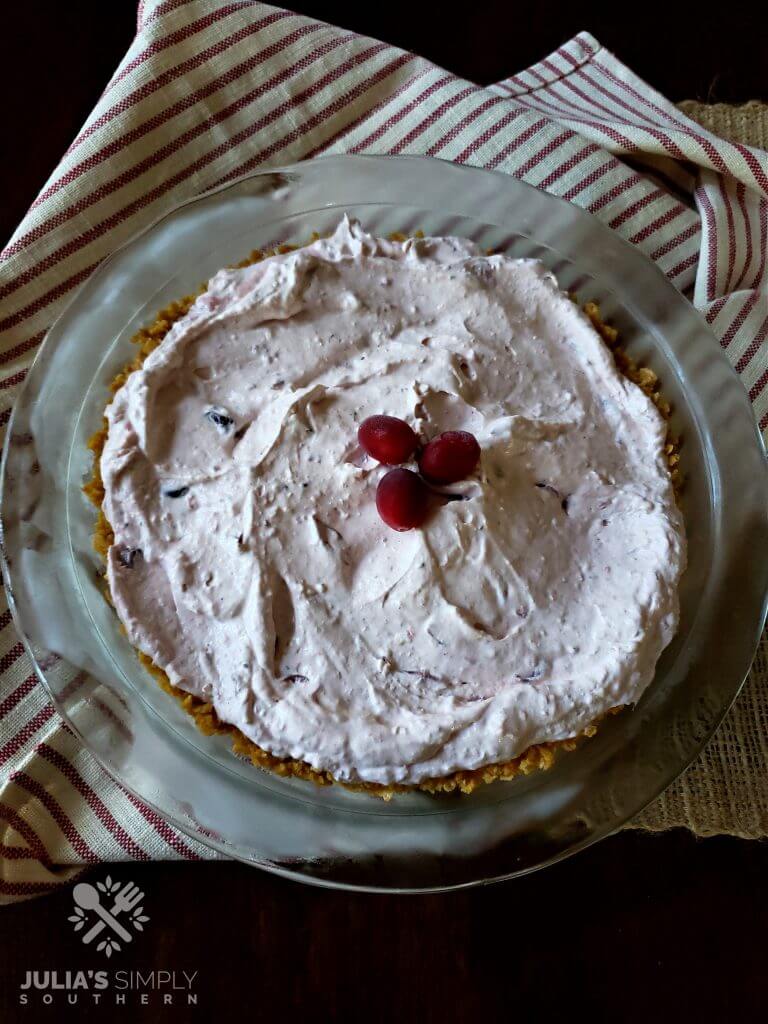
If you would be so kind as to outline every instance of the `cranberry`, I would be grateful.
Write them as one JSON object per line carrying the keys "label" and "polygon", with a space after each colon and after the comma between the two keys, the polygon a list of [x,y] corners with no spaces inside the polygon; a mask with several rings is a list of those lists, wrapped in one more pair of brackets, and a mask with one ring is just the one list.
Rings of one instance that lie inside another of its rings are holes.
{"label": "cranberry", "polygon": [[393,529],[402,532],[421,525],[424,521],[429,510],[428,489],[417,474],[407,469],[399,468],[388,471],[378,483],[376,495],[377,509],[382,520]]}
{"label": "cranberry", "polygon": [[397,465],[409,460],[418,446],[418,438],[409,425],[399,418],[385,415],[377,415],[367,418],[358,428],[358,441],[366,453],[385,465]]}
{"label": "cranberry", "polygon": [[463,479],[470,475],[476,467],[480,458],[480,447],[473,434],[463,431],[450,431],[442,434],[427,444],[420,456],[419,467],[424,478],[435,484],[450,484]]}

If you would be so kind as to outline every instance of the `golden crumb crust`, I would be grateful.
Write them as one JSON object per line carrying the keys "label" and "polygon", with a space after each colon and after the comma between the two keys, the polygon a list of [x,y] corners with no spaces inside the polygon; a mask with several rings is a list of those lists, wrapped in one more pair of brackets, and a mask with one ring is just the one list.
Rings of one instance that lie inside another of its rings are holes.
{"label": "golden crumb crust", "polygon": [[[426,780],[417,785],[339,782],[329,772],[317,770],[304,761],[276,757],[249,740],[237,727],[221,720],[212,704],[172,684],[167,674],[142,652],[137,651],[139,659],[163,689],[177,699],[185,711],[192,716],[199,730],[205,735],[224,734],[230,735],[233,753],[248,759],[256,766],[284,777],[292,776],[323,786],[335,783],[353,791],[362,791],[389,801],[395,793],[421,791],[434,795],[458,791],[468,794],[483,784],[499,780],[508,780],[552,767],[558,751],[573,751],[582,739],[592,737],[604,715],[595,720],[578,736],[567,740],[533,745],[514,759]],[[617,330],[601,320],[598,304],[587,302],[584,311],[612,353],[618,369],[651,399],[665,420],[669,421],[670,405],[660,394],[658,377],[651,369],[640,366],[619,347]],[[111,381],[110,388],[113,396],[153,350],[158,347],[174,323],[185,315],[207,286],[203,284],[197,292],[171,303],[159,312],[152,323],[138,331],[132,339],[137,348],[135,358]],[[102,426],[89,440],[88,447],[93,454],[92,476],[82,490],[97,509],[97,519],[93,537],[93,547],[104,561],[114,540],[113,530],[103,511],[104,490],[100,469],[100,460],[107,437],[108,423],[105,416]],[[680,492],[679,441],[672,436],[668,425],[664,450],[676,496]],[[255,251],[233,267],[242,268],[260,261],[267,256],[294,251],[295,246],[280,246],[272,252]],[[394,241],[404,241],[407,237],[398,233],[389,236]],[[607,714],[612,715],[621,711],[622,707],[614,707]],[[112,602],[107,587],[106,598]]]}

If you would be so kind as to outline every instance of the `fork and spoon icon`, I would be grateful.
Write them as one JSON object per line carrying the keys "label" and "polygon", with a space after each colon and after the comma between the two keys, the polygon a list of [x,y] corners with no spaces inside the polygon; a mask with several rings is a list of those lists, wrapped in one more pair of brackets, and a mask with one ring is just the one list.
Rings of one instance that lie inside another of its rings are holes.
{"label": "fork and spoon icon", "polygon": [[132,941],[132,934],[117,920],[115,915],[130,911],[139,904],[144,894],[133,882],[128,882],[116,895],[111,909],[107,910],[101,903],[99,892],[94,886],[88,883],[79,883],[74,887],[73,896],[75,901],[81,909],[94,911],[100,919],[88,930],[82,938],[83,943],[88,944],[107,927],[126,942]]}

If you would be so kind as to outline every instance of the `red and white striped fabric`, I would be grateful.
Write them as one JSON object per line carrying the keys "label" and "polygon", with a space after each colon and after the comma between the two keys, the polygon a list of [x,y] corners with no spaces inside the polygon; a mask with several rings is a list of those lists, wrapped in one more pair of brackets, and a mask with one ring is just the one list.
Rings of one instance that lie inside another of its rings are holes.
{"label": "red and white striped fabric", "polygon": [[[0,269],[0,402],[0,426],[5,427],[17,388],[49,324],[102,259],[170,205],[247,171],[329,152],[416,153],[502,170],[583,206],[645,252],[704,313],[747,387],[762,429],[768,428],[768,154],[717,138],[689,120],[585,33],[537,65],[489,87],[478,86],[392,46],[251,0],[145,0],[139,5],[137,36],[95,109],[3,253]],[[211,852],[186,839],[106,776],[53,711],[14,632],[9,613],[0,609],[0,902],[29,897],[71,880],[85,866],[102,861],[208,857]]]}

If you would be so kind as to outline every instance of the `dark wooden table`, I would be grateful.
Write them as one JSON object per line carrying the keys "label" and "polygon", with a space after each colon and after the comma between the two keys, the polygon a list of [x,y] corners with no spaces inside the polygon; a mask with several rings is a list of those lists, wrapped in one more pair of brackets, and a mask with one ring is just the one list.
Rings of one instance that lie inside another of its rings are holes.
{"label": "dark wooden table", "polygon": [[511,883],[441,895],[400,897],[325,891],[284,881],[236,864],[114,866],[113,879],[137,881],[146,891],[147,931],[109,963],[80,944],[66,918],[72,913],[72,890],[0,911],[0,1021],[9,1022],[67,1020],[66,995],[55,991],[53,1006],[41,1006],[42,993],[31,993],[29,1006],[19,1006],[20,985],[31,970],[81,971],[96,970],[199,972],[193,983],[198,1007],[186,1007],[179,992],[174,1006],[163,1007],[156,992],[147,991],[148,1006],[126,992],[126,1006],[114,1006],[114,990],[96,1007],[85,994],[70,1015],[80,1021],[223,1021],[377,1024],[488,1024],[517,1019],[546,1024],[578,1014],[596,1024],[764,1021],[768,1015],[765,957],[768,853],[765,844],[722,838],[697,840],[682,831],[659,836],[623,833],[556,867]]}
{"label": "dark wooden table", "polygon": [[[73,1009],[58,990],[52,1006],[43,1006],[39,992],[20,1005],[20,987],[28,970],[84,971],[102,969],[104,960],[81,945],[70,930],[71,890],[0,911],[0,1021],[77,1020],[186,1021],[205,1020],[401,1022],[498,1021],[523,1017],[544,1021],[582,1013],[595,1022],[766,1019],[768,1002],[764,947],[768,905],[768,847],[725,837],[698,841],[683,831],[654,836],[624,832],[564,864],[514,883],[438,896],[389,897],[322,891],[283,881],[234,864],[116,866],[114,878],[139,882],[146,892],[147,929],[108,969],[142,973],[148,1004],[127,991],[125,1006],[115,1004],[112,990],[97,1007],[86,994]],[[493,81],[540,58],[580,29],[588,29],[668,96],[734,102],[768,98],[765,64],[765,14],[740,3],[729,26],[689,5],[643,5],[643,17],[628,18],[626,4],[612,4],[610,14],[556,1],[512,6],[508,1],[467,4],[461,18],[445,2],[299,3],[297,9],[408,47],[477,82]],[[134,0],[18,0],[3,9],[2,60],[5,84],[2,135],[0,235],[9,236],[96,100],[133,34]],[[198,972],[193,984],[199,1005],[187,1006],[178,990],[168,1007],[148,980],[150,971]]]}

